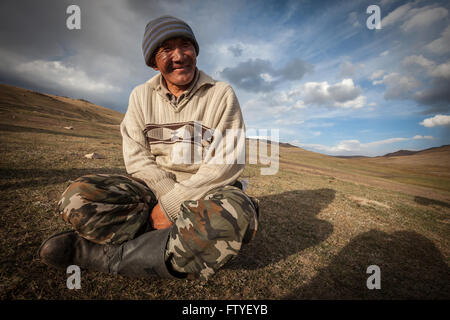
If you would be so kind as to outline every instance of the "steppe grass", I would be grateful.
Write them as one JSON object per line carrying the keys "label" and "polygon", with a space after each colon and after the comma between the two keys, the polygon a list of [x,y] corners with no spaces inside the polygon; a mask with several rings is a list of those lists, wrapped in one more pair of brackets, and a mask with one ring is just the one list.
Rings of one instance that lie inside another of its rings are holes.
{"label": "steppe grass", "polygon": [[[224,267],[210,281],[190,280],[132,279],[82,270],[81,290],[69,290],[66,286],[67,274],[48,267],[40,262],[36,255],[37,248],[45,238],[58,231],[71,229],[54,211],[60,195],[71,180],[83,175],[95,173],[113,173],[126,174],[123,162],[119,127],[120,113],[103,121],[101,110],[95,117],[78,113],[71,112],[69,99],[59,115],[25,107],[16,108],[12,98],[6,102],[0,102],[0,217],[0,295],[1,299],[403,299],[407,298],[430,299],[450,299],[450,215],[450,201],[402,192],[368,183],[374,176],[369,172],[382,173],[379,165],[358,159],[339,159],[311,153],[295,148],[280,148],[282,165],[276,175],[264,176],[260,175],[260,165],[247,165],[243,176],[251,181],[247,193],[260,199],[261,209],[260,228],[254,241],[243,248],[239,256]],[[370,290],[366,288],[367,268],[371,265],[378,265],[381,270],[381,290]],[[433,182],[434,176],[427,181],[427,172],[416,172],[426,181],[420,185],[428,187],[431,195],[437,189],[449,196],[448,183]],[[104,155],[105,159],[86,159],[83,155],[94,152]],[[406,185],[417,183],[402,179]],[[62,129],[70,124],[74,130]],[[284,166],[283,161],[289,161],[289,166]]]}

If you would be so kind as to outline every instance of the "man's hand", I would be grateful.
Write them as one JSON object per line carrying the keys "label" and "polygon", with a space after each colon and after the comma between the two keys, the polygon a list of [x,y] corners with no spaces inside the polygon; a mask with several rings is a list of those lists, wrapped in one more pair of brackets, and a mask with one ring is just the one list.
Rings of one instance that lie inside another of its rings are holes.
{"label": "man's hand", "polygon": [[159,203],[153,208],[153,209],[151,213],[150,219],[151,224],[154,229],[164,229],[169,227],[173,224],[172,222],[168,220],[161,207]]}

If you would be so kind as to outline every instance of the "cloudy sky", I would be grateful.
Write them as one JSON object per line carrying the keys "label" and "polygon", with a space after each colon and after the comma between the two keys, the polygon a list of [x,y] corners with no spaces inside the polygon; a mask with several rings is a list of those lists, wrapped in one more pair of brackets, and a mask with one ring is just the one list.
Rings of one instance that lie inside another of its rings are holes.
{"label": "cloudy sky", "polygon": [[[335,155],[380,155],[401,149],[417,150],[450,143],[450,5],[448,1],[403,1],[391,0],[349,1],[231,1],[114,1],[110,0],[82,1],[16,1],[2,0],[0,4],[0,82],[49,93],[85,99],[125,113],[131,89],[157,74],[145,65],[140,47],[145,26],[149,20],[165,14],[177,16],[190,24],[201,47],[197,66],[216,79],[231,83],[239,99],[249,135],[265,135],[263,129],[279,129],[280,141],[291,143],[309,150]],[[70,30],[66,28],[67,6],[77,4],[81,10],[81,30]],[[368,5],[378,5],[381,13],[381,29],[369,29],[365,23],[371,14],[366,13]]]}

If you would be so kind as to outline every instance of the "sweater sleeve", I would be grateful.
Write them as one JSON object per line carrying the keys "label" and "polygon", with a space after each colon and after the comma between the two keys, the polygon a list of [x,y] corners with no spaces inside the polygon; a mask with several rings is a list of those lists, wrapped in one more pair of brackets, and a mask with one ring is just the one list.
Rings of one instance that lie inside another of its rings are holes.
{"label": "sweater sleeve", "polygon": [[176,181],[175,175],[162,169],[156,164],[155,157],[151,153],[147,147],[147,141],[143,131],[145,124],[142,108],[142,90],[138,90],[139,86],[132,91],[130,95],[128,108],[120,127],[123,143],[123,153],[125,165],[127,173],[137,178],[142,179],[155,194],[158,199],[163,195],[167,193],[174,188]]}
{"label": "sweater sleeve", "polygon": [[[182,202],[189,200],[197,200],[204,196],[207,192],[215,188],[231,184],[238,179],[244,169],[245,163],[245,127],[239,103],[232,88],[228,86],[217,107],[218,121],[211,144],[203,156],[202,162],[197,172],[188,179],[175,184],[174,188],[159,199],[161,207],[171,221],[175,221],[179,215]],[[235,143],[235,137],[237,137],[237,143]]]}

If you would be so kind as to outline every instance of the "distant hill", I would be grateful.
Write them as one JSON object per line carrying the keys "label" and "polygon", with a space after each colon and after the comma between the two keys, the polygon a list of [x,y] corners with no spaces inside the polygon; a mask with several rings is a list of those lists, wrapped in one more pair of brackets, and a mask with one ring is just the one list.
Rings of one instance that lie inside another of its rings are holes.
{"label": "distant hill", "polygon": [[421,153],[430,152],[437,152],[441,151],[445,149],[449,149],[450,147],[450,145],[445,145],[438,147],[434,147],[416,151],[406,150],[401,150],[383,155],[383,157],[387,157],[404,156],[408,156]]}
{"label": "distant hill", "polygon": [[[43,124],[53,125],[58,122],[62,123],[64,120],[71,121],[93,121],[113,125],[119,125],[124,115],[120,112],[96,105],[84,99],[73,99],[68,97],[46,94],[4,84],[0,84],[0,113],[14,113],[15,122],[31,120],[30,116],[41,118]],[[53,121],[44,121],[43,117],[48,120],[53,119]]]}
{"label": "distant hill", "polygon": [[367,156],[359,155],[353,155],[351,156],[335,156],[333,157],[340,158],[367,158]]}
{"label": "distant hill", "polygon": [[398,150],[398,151],[390,153],[388,153],[382,156],[385,157],[402,156],[406,156],[415,154],[419,152],[419,151],[402,150]]}
{"label": "distant hill", "polygon": [[[289,143],[279,142],[278,143],[280,147],[291,148],[295,148],[300,149],[302,148],[293,145]],[[259,139],[260,140],[265,140],[267,144],[271,144],[272,142],[271,140],[263,139]],[[247,140],[258,140],[258,139],[252,138],[247,138]]]}

